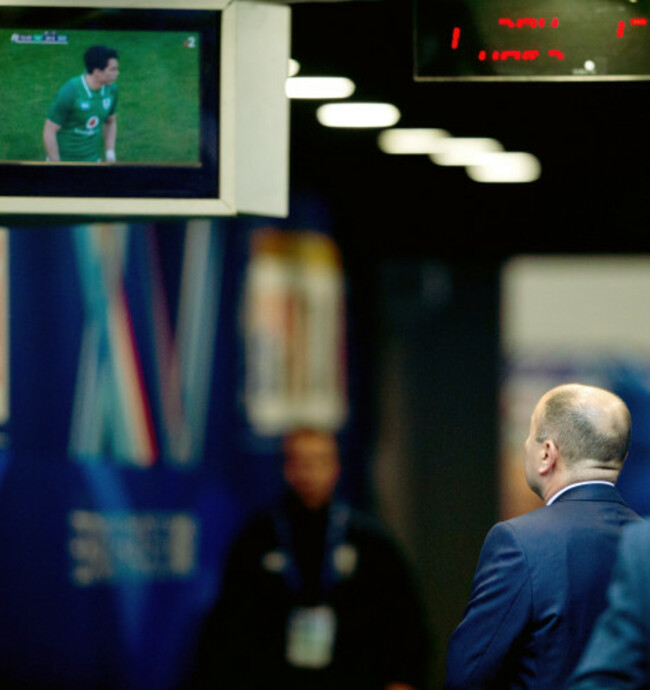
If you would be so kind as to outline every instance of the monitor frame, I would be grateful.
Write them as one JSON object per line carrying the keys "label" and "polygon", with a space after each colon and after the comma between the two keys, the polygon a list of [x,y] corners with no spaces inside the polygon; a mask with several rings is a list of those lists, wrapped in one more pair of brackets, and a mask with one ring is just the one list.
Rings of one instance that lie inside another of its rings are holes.
{"label": "monitor frame", "polygon": [[41,8],[152,10],[208,10],[221,12],[221,36],[220,55],[214,58],[219,66],[218,125],[218,190],[209,197],[176,198],[171,194],[165,197],[85,196],[77,192],[58,196],[41,196],[37,193],[21,196],[0,195],[0,216],[14,218],[52,216],[83,217],[88,219],[194,217],[228,216],[247,213],[284,217],[288,215],[289,101],[284,91],[290,49],[290,9],[284,6],[249,0],[0,0],[0,7]]}

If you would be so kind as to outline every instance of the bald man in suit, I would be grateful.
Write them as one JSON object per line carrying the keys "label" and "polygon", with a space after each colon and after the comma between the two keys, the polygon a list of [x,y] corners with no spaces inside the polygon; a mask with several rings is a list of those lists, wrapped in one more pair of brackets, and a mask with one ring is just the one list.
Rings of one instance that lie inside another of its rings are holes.
{"label": "bald man in suit", "polygon": [[488,533],[479,558],[469,602],[461,622],[448,643],[446,690],[528,689],[559,690],[565,687],[572,669],[578,661],[597,618],[605,606],[606,589],[622,528],[640,517],[626,505],[614,486],[629,450],[631,422],[628,408],[619,397],[601,388],[568,383],[546,392],[534,409],[524,451],[525,476],[529,487],[547,503],[545,507],[497,524]]}

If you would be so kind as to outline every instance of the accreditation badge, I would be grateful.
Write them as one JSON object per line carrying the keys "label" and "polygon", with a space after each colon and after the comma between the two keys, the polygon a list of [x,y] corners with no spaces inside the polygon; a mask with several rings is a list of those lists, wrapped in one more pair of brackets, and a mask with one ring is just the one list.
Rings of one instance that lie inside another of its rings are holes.
{"label": "accreditation badge", "polygon": [[297,607],[292,610],[287,621],[287,629],[286,660],[293,666],[302,668],[321,669],[331,664],[336,632],[336,616],[331,607],[324,605],[314,607]]}

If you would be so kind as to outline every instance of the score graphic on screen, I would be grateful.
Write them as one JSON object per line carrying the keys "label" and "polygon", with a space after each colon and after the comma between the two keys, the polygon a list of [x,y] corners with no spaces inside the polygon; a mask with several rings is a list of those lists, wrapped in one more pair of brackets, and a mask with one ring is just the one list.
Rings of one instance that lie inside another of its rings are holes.
{"label": "score graphic on screen", "polygon": [[616,0],[574,0],[570,3],[519,0],[415,0],[416,80],[617,80],[650,79],[650,36],[648,0],[620,2]]}

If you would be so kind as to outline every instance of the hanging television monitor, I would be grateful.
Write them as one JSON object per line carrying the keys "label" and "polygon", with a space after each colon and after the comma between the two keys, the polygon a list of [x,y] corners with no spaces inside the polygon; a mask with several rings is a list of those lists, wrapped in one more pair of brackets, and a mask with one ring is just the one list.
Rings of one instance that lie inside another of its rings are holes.
{"label": "hanging television monitor", "polygon": [[282,216],[287,214],[288,162],[288,104],[284,91],[289,53],[289,9],[272,4],[232,0],[28,0],[22,3],[0,0],[0,83],[4,96],[0,105],[0,215],[62,214],[72,216],[216,216],[246,212]]}

